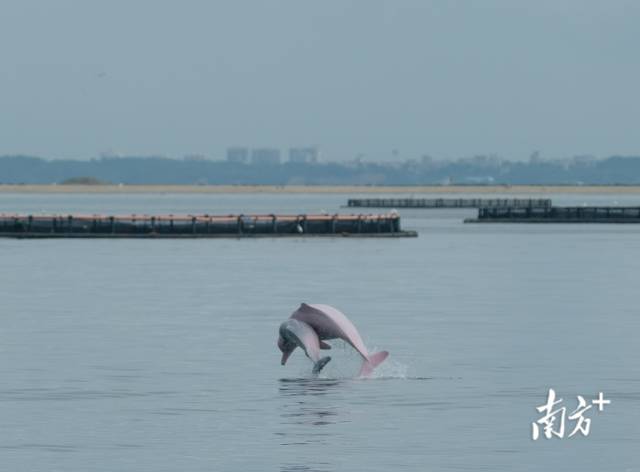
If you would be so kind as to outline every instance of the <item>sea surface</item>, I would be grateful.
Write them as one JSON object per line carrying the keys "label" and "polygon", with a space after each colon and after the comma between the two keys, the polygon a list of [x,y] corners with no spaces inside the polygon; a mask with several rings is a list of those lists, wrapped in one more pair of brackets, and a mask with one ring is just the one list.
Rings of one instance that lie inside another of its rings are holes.
{"label": "sea surface", "polygon": [[[395,239],[328,238],[179,240],[0,240],[0,471],[138,471],[539,471],[640,471],[640,225],[586,225],[462,224],[475,210],[401,210],[403,228],[419,230],[419,238]],[[341,207],[351,195],[224,194],[64,195],[40,194],[1,194],[0,212],[61,213],[250,213],[351,212]],[[386,349],[392,354],[370,379],[356,379],[360,361],[350,348],[334,342],[331,361],[317,379],[311,375],[311,362],[298,350],[284,367],[276,343],[278,326],[303,302],[332,304],[352,319],[371,350]],[[566,409],[564,438],[532,440],[532,423],[545,416],[535,408],[545,404],[552,387]],[[557,204],[640,204],[640,196],[552,195]],[[569,435],[577,423],[568,418],[578,405],[579,394],[588,404],[589,434]],[[601,411],[590,402],[601,392],[612,402]]]}

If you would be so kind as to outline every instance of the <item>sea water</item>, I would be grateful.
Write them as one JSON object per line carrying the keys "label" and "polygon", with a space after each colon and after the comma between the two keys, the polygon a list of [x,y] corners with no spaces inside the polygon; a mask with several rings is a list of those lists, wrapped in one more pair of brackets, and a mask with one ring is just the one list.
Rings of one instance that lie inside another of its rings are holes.
{"label": "sea water", "polygon": [[[267,471],[582,470],[640,470],[640,309],[640,225],[576,225],[462,224],[475,210],[401,210],[403,228],[419,230],[419,238],[395,239],[329,238],[177,240],[0,240],[0,469],[10,471]],[[0,211],[35,213],[280,213],[351,212],[340,208],[351,195],[241,194],[46,195],[1,194]],[[353,320],[371,350],[386,349],[392,354],[371,379],[356,379],[360,359],[342,343],[333,343],[332,360],[317,379],[311,375],[311,364],[298,349],[284,367],[276,343],[278,326],[303,302],[332,304]],[[612,402],[601,412],[594,407],[584,414],[592,420],[589,435],[570,435],[569,420],[563,438],[532,440],[532,424],[544,416],[535,409],[545,403],[552,387],[571,413],[582,395],[588,402],[601,392]],[[555,204],[639,204],[632,196],[553,195]]]}

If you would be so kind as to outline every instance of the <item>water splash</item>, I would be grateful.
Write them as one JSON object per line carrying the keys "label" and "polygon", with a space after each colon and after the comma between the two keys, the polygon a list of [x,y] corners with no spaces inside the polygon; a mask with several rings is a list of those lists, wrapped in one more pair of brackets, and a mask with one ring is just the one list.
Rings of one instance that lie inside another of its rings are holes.
{"label": "water splash", "polygon": [[[370,376],[366,377],[361,377],[357,376],[362,364],[362,357],[350,346],[345,343],[332,343],[334,348],[330,351],[332,359],[319,374],[315,375],[311,373],[311,364],[306,362],[302,368],[297,372],[299,378],[316,378],[322,380],[350,380],[361,379],[365,380],[382,379],[410,379],[409,373],[410,369],[408,365],[393,358],[392,355],[376,368]],[[377,353],[377,349],[371,351]]]}
{"label": "water splash", "polygon": [[389,358],[375,369],[369,378],[372,379],[408,379],[409,366],[391,358]]}
{"label": "water splash", "polygon": [[[333,339],[328,342],[333,346],[331,350],[323,351],[323,355],[325,354],[330,355],[332,359],[323,369],[319,374],[315,375],[311,373],[312,364],[306,359],[297,372],[297,378],[302,379],[309,379],[316,378],[322,380],[348,380],[361,379],[365,380],[384,379],[412,379],[408,374],[410,370],[409,366],[393,358],[393,353],[381,364],[377,367],[369,377],[357,377],[362,364],[362,357],[350,345],[343,341],[338,339]],[[373,345],[369,350],[372,354],[383,349]]]}

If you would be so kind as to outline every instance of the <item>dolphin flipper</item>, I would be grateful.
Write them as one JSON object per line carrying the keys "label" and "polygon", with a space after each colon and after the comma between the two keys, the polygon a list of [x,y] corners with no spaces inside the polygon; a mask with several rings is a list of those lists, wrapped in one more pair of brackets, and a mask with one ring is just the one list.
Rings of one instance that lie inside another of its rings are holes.
{"label": "dolphin flipper", "polygon": [[314,374],[318,374],[331,359],[331,357],[329,356],[325,356],[327,357],[322,358],[315,363],[312,372]]}

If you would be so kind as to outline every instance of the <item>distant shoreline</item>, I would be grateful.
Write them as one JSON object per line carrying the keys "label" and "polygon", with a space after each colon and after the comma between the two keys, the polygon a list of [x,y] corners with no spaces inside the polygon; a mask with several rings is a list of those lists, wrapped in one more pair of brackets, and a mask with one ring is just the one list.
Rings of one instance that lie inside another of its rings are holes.
{"label": "distant shoreline", "polygon": [[171,193],[182,194],[219,194],[230,193],[247,194],[258,193],[281,194],[301,194],[305,193],[326,194],[479,194],[640,194],[640,185],[586,185],[582,186],[546,185],[505,185],[485,186],[481,185],[419,186],[368,186],[346,185],[326,186],[322,185],[314,186],[234,185],[0,185],[0,193],[50,194],[135,194]]}

